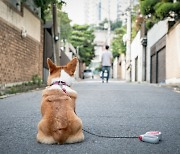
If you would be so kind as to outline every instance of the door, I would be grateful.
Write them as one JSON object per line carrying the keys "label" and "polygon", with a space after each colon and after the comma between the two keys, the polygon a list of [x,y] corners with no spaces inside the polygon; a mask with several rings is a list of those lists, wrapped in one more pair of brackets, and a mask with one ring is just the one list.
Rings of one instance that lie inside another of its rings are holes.
{"label": "door", "polygon": [[166,35],[163,37],[158,41],[151,47],[151,83],[164,83],[166,78],[166,65],[165,58],[166,54],[165,56],[166,44]]}
{"label": "door", "polygon": [[151,56],[151,83],[157,83],[157,74],[156,71],[157,73],[156,65],[157,64],[156,60],[157,62],[156,58],[156,54],[155,54]]}
{"label": "door", "polygon": [[158,68],[157,74],[158,72],[157,77],[157,82],[160,83],[164,83],[165,81],[165,48],[162,48],[157,54],[157,67],[158,65],[157,70]]}

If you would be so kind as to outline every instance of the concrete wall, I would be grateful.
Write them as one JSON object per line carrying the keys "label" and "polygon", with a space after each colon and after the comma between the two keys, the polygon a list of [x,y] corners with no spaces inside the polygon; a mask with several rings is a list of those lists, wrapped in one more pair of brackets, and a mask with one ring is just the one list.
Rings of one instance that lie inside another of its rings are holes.
{"label": "concrete wall", "polygon": [[[33,75],[38,75],[42,78],[43,68],[43,29],[41,25],[41,20],[31,13],[28,9],[23,7],[22,13],[20,12],[4,1],[0,1],[0,61],[1,59],[0,66],[0,85],[27,81],[31,80]],[[24,27],[27,31],[27,35],[23,38],[21,35],[22,27]]]}
{"label": "concrete wall", "polygon": [[113,78],[116,79],[125,80],[125,54],[120,54],[119,58],[116,57],[113,62]]}
{"label": "concrete wall", "polygon": [[[65,53],[70,60],[71,60],[75,57],[79,58],[76,52],[77,52],[75,48],[73,48],[75,47],[71,45],[73,44],[67,43],[65,45]],[[75,77],[77,79],[79,79],[80,75],[79,77],[80,64],[79,61],[76,68]]]}
{"label": "concrete wall", "polygon": [[118,78],[118,69],[119,65],[118,62],[118,58],[116,57],[113,62],[113,78],[116,79]]}
{"label": "concrete wall", "polygon": [[76,49],[71,45],[73,44],[67,43],[65,45],[65,53],[70,60],[72,60],[72,59],[76,54]]}
{"label": "concrete wall", "polygon": [[[135,74],[137,73],[137,81],[140,82],[142,81],[142,47],[140,37],[140,31],[139,31],[134,39],[131,44],[131,61],[132,59],[131,64],[131,81],[134,82],[135,80]],[[138,56],[138,71],[139,72],[135,72],[135,60]]]}
{"label": "concrete wall", "polygon": [[167,35],[166,40],[166,83],[180,83],[180,22],[179,22],[171,28]]}
{"label": "concrete wall", "polygon": [[151,56],[150,58],[151,47],[160,39],[165,35],[166,35],[168,31],[168,27],[167,20],[163,20],[165,21],[161,21],[156,24],[148,31],[147,36],[147,70],[146,74],[147,78],[147,81],[150,82],[150,66],[151,68],[150,60]]}
{"label": "concrete wall", "polygon": [[120,74],[118,75],[119,77],[119,79],[124,80],[125,80],[126,70],[126,61],[125,54],[120,54],[119,60],[120,68]]}

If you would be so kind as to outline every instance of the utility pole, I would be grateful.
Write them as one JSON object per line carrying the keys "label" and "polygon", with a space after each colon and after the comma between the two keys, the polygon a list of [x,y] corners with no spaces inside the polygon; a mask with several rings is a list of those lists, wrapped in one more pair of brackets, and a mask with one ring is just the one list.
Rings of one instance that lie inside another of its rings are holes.
{"label": "utility pole", "polygon": [[110,0],[108,0],[108,24],[107,37],[107,45],[111,46],[110,45],[110,39],[111,35],[110,37],[111,33],[111,29],[110,16]]}
{"label": "utility pole", "polygon": [[129,81],[130,83],[131,79],[131,0],[127,0],[129,1],[129,6],[127,10],[127,35],[126,50],[126,81]]}
{"label": "utility pole", "polygon": [[57,15],[57,10],[56,3],[52,3],[52,8],[53,24],[53,48],[54,62],[56,65],[60,65],[60,58],[61,54],[60,49],[60,41],[58,28]]}

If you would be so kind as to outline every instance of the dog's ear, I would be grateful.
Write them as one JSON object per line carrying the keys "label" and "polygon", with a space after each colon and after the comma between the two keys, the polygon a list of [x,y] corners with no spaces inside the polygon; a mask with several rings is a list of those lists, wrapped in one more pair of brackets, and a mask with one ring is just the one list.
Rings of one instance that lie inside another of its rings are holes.
{"label": "dog's ear", "polygon": [[47,62],[50,73],[50,74],[56,69],[56,65],[52,62],[50,58],[47,58]]}
{"label": "dog's ear", "polygon": [[76,57],[74,58],[67,64],[67,68],[69,73],[69,75],[72,75],[70,76],[74,75],[74,71],[75,72],[78,60]]}

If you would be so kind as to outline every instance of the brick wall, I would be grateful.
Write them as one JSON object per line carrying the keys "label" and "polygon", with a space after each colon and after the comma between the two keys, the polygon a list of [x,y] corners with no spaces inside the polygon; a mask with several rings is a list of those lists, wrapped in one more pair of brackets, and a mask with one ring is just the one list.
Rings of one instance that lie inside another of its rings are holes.
{"label": "brick wall", "polygon": [[32,79],[32,76],[38,74],[42,79],[43,63],[43,30],[41,25],[41,41],[39,42],[34,39],[28,35],[27,36],[26,38],[22,38],[21,35],[21,30],[6,22],[4,19],[0,18],[0,84],[5,84],[18,82],[29,81]]}

